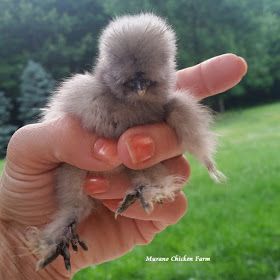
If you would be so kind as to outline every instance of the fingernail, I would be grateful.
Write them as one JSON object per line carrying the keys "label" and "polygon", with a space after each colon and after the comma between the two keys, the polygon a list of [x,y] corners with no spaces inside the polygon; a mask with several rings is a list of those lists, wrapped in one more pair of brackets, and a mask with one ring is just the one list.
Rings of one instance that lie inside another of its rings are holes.
{"label": "fingernail", "polygon": [[135,136],[127,140],[126,145],[130,156],[133,163],[138,163],[143,162],[149,159],[154,155],[155,149],[155,145],[153,139],[147,136],[139,135],[135,135]]}
{"label": "fingernail", "polygon": [[241,59],[244,65],[244,69],[243,76],[247,73],[248,69],[248,65],[246,61],[243,57],[239,56],[239,59]]}
{"label": "fingernail", "polygon": [[117,155],[117,148],[115,144],[110,142],[103,139],[98,139],[95,143],[93,148],[95,156],[99,159],[103,161],[108,162],[110,163]]}
{"label": "fingernail", "polygon": [[91,177],[87,178],[85,185],[85,189],[88,195],[100,194],[106,192],[109,188],[109,181],[106,179],[102,177],[94,177],[90,178]]}

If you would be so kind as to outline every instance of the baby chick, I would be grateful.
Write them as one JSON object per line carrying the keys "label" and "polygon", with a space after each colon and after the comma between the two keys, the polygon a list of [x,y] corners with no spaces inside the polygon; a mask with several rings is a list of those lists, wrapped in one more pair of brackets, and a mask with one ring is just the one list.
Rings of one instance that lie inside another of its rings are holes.
{"label": "baby chick", "polygon": [[[211,177],[218,181],[224,177],[216,168],[213,158],[216,144],[215,135],[209,128],[212,121],[211,115],[205,107],[197,103],[190,93],[176,90],[176,41],[174,31],[164,20],[152,14],[140,14],[129,16],[123,16],[112,21],[103,32],[99,44],[99,55],[94,69],[88,73],[75,75],[62,83],[52,96],[43,114],[42,123],[68,114],[77,117],[85,129],[103,137],[116,139],[129,128],[134,126],[161,122],[165,122],[174,129],[180,142],[184,149],[195,156],[208,170]],[[43,268],[55,259],[59,254],[63,256],[66,269],[71,270],[69,247],[70,243],[74,250],[78,251],[78,244],[83,250],[88,250],[86,243],[80,240],[75,227],[92,212],[98,206],[98,202],[85,194],[81,186],[88,172],[64,163],[57,171],[56,193],[59,209],[52,221],[39,233],[33,249],[40,254],[41,258],[36,268]],[[116,216],[120,214],[137,200],[147,212],[152,211],[154,203],[161,202],[167,199],[172,199],[180,189],[182,182],[181,178],[170,174],[163,164],[159,164],[143,170],[132,170],[124,166],[119,168],[131,178],[131,189],[124,198],[116,212]]]}

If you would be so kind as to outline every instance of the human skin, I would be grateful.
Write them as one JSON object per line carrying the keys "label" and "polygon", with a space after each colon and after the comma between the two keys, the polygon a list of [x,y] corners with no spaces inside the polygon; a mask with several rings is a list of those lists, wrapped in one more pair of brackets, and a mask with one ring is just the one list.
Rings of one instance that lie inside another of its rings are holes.
{"label": "human skin", "polygon": [[[66,272],[62,258],[58,258],[45,269],[35,273],[37,257],[30,253],[27,247],[25,236],[30,226],[42,227],[49,222],[56,209],[54,191],[55,169],[63,162],[91,171],[104,171],[113,169],[122,163],[133,169],[142,169],[163,161],[172,174],[181,174],[186,181],[190,173],[190,168],[187,162],[181,155],[183,151],[173,130],[164,123],[134,127],[129,129],[117,140],[108,140],[83,130],[76,119],[68,116],[46,123],[31,124],[20,129],[12,136],[8,147],[6,162],[0,184],[0,241],[1,245],[0,260],[0,279],[67,279],[81,268],[92,264],[96,264],[117,258],[129,251],[135,246],[149,243],[155,235],[170,225],[177,223],[184,214],[187,208],[187,200],[182,190],[177,196],[174,201],[156,205],[154,211],[149,214],[145,213],[138,203],[133,204],[130,208],[115,219],[114,214],[118,204],[128,190],[130,183],[125,174],[116,174],[109,178],[101,177],[88,177],[83,187],[88,194],[101,202],[100,207],[85,220],[79,227],[79,233],[82,239],[86,241],[90,249],[88,252],[80,251],[76,253],[71,252],[72,268],[71,275]],[[191,90],[192,94],[199,99],[222,92],[236,85],[246,73],[247,67],[245,60],[233,54],[226,54],[211,59],[192,67],[177,71],[177,87]]]}

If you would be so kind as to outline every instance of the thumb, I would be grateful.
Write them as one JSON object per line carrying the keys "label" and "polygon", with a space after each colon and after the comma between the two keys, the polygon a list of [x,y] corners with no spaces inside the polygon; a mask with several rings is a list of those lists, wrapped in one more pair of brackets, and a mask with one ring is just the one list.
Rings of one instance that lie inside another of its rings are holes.
{"label": "thumb", "polygon": [[117,143],[113,140],[106,139],[97,137],[95,134],[88,132],[82,128],[80,122],[76,119],[69,116],[63,116],[61,118],[47,122],[28,125],[21,128],[13,135],[8,146],[7,153],[7,161],[11,162],[26,173],[31,174],[50,170],[58,166],[61,162],[65,162],[79,168],[91,171],[103,171],[112,169],[120,164],[117,154]]}

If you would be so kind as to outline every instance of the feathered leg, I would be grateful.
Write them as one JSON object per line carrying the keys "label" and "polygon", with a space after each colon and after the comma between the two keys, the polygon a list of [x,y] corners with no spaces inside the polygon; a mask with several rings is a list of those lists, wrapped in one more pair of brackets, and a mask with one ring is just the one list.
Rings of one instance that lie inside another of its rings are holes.
{"label": "feathered leg", "polygon": [[138,200],[145,211],[148,213],[152,211],[154,203],[161,203],[165,200],[173,200],[176,194],[181,188],[185,180],[179,176],[174,175],[170,175],[166,167],[161,163],[152,167],[142,170],[137,171],[128,169],[128,173],[131,179],[132,183],[132,190],[127,193],[123,200],[120,204],[117,210],[115,215],[116,217],[127,209],[131,205]]}
{"label": "feathered leg", "polygon": [[64,258],[65,266],[67,270],[71,270],[71,264],[70,260],[69,247],[71,245],[74,251],[78,251],[78,244],[82,249],[87,250],[85,242],[81,241],[76,231],[77,224],[79,223],[89,215],[94,206],[94,200],[88,196],[83,191],[82,186],[87,172],[66,164],[57,169],[57,173],[56,196],[59,208],[52,221],[42,231],[38,233],[37,237],[33,240],[31,245],[33,250],[41,257],[37,265],[37,269],[43,268],[50,263],[60,255]]}
{"label": "feathered leg", "polygon": [[217,182],[224,181],[226,178],[216,167],[214,156],[216,149],[216,138],[217,136],[210,128],[213,121],[213,117],[208,108],[198,103],[189,93],[182,91],[176,91],[171,100],[166,106],[167,116],[166,121],[175,131],[182,146],[184,151],[187,151],[195,156],[208,170],[210,177]]}

